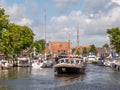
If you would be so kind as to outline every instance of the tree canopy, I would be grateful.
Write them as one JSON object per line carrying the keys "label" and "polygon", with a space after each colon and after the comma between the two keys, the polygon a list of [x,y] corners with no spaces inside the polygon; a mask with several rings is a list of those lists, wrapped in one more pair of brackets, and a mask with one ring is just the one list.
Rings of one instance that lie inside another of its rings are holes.
{"label": "tree canopy", "polygon": [[103,45],[103,48],[109,48],[109,45],[107,43]]}
{"label": "tree canopy", "polygon": [[8,18],[9,16],[5,14],[5,10],[2,8],[0,8],[0,52],[1,52],[7,56],[10,55],[14,55],[19,53],[23,50],[28,48],[32,45],[34,37],[34,34],[31,29],[27,26],[21,26],[13,23],[9,23],[9,19]]}
{"label": "tree canopy", "polygon": [[117,26],[116,28],[107,29],[107,34],[109,34],[110,42],[110,43],[114,48],[115,50],[116,48],[116,52],[119,53],[120,53],[120,30]]}
{"label": "tree canopy", "polygon": [[90,45],[90,47],[91,47],[89,51],[91,53],[92,53],[96,55],[97,53],[97,52],[96,48],[94,44]]}
{"label": "tree canopy", "polygon": [[76,55],[80,55],[80,53],[78,49],[76,52]]}
{"label": "tree canopy", "polygon": [[9,54],[15,54],[19,53],[23,50],[29,48],[33,42],[33,37],[34,35],[31,29],[26,26],[21,26],[14,24],[10,24],[8,28],[8,30],[3,31],[1,39],[1,44],[2,50],[1,50],[4,54],[8,55]]}
{"label": "tree canopy", "polygon": [[36,48],[36,52],[39,53],[44,53],[45,45],[45,40],[43,39],[39,40],[34,41],[34,42],[31,49],[35,47]]}
{"label": "tree canopy", "polygon": [[2,31],[6,30],[8,26],[9,20],[8,19],[9,17],[10,16],[5,14],[5,10],[2,8],[0,8],[0,40],[1,38]]}
{"label": "tree canopy", "polygon": [[87,54],[87,49],[85,48],[84,47],[82,53],[83,55]]}

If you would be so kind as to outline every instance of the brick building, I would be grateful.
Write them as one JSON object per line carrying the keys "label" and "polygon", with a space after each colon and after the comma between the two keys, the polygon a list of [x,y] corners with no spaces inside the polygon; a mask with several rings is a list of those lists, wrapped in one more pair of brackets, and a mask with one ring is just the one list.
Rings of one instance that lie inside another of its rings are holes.
{"label": "brick building", "polygon": [[70,50],[71,47],[70,42],[49,42],[46,47],[45,51],[48,56],[49,54],[52,55],[58,55],[64,53],[62,54],[66,54],[69,55],[71,51],[70,52],[71,48]]}

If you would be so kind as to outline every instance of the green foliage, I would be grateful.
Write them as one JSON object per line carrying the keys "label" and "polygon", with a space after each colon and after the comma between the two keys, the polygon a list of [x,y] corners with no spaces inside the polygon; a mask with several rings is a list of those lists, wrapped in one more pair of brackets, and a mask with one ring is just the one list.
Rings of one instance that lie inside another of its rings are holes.
{"label": "green foliage", "polygon": [[3,31],[7,29],[9,21],[8,18],[9,16],[5,14],[5,10],[2,8],[0,8],[0,38],[1,40],[1,35]]}
{"label": "green foliage", "polygon": [[2,48],[1,50],[6,56],[11,55],[17,54],[21,52],[21,51],[30,47],[33,42],[33,37],[34,35],[31,29],[26,26],[21,26],[14,24],[9,24],[8,29],[8,30],[3,31],[2,34],[1,40],[1,44],[0,44]]}
{"label": "green foliage", "polygon": [[103,48],[109,48],[109,45],[107,43],[103,45]]}
{"label": "green foliage", "polygon": [[97,51],[95,45],[93,45],[93,44],[89,46],[91,47],[89,51],[90,52],[96,55],[97,53]]}
{"label": "green foliage", "polygon": [[116,50],[117,53],[120,53],[120,29],[118,27],[116,28],[107,29],[107,33],[109,34],[110,42],[111,46],[112,44]]}
{"label": "green foliage", "polygon": [[43,53],[45,48],[45,40],[41,39],[43,40],[40,40],[36,41],[38,40],[34,41],[34,42],[32,46],[32,48],[35,47],[36,48],[36,52],[39,53]]}
{"label": "green foliage", "polygon": [[88,49],[84,48],[83,49],[82,55],[83,53],[84,55],[87,54],[87,50]]}
{"label": "green foliage", "polygon": [[25,49],[31,48],[29,47],[32,45],[34,37],[34,35],[32,31],[29,27],[25,26],[15,25],[17,24],[9,23],[8,16],[9,18],[9,16],[5,14],[5,10],[2,8],[0,8],[0,52],[4,53],[6,56],[18,54],[19,53]]}
{"label": "green foliage", "polygon": [[78,49],[76,52],[76,55],[80,55],[80,53]]}

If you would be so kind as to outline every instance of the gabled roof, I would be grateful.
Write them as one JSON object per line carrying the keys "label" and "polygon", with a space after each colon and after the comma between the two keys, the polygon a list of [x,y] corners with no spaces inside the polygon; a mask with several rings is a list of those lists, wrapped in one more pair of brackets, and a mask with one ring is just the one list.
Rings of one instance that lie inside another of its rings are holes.
{"label": "gabled roof", "polygon": [[99,54],[108,53],[109,51],[110,50],[100,47],[96,48],[96,50],[97,50]]}

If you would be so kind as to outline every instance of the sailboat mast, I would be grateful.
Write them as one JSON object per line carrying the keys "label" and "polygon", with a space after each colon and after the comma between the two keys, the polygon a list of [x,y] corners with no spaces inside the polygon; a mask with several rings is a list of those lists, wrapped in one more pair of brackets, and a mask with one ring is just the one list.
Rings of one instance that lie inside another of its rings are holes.
{"label": "sailboat mast", "polygon": [[[44,10],[44,26],[45,38],[45,48],[47,43],[46,36],[46,7]],[[46,56],[46,52],[45,50],[45,56],[44,54],[45,57],[45,61],[47,57]]]}
{"label": "sailboat mast", "polygon": [[79,27],[77,27],[77,46],[79,46]]}
{"label": "sailboat mast", "polygon": [[47,42],[46,39],[46,7],[44,10],[44,24],[45,36],[45,42]]}

